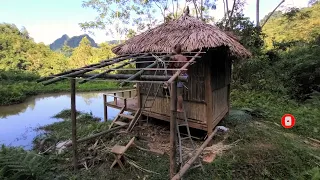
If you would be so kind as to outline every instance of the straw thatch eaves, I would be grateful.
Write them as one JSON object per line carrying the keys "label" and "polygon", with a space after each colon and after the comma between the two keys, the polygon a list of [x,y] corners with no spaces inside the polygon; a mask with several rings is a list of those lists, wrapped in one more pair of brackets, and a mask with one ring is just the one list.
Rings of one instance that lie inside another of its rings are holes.
{"label": "straw thatch eaves", "polygon": [[193,51],[202,48],[213,48],[221,46],[229,46],[232,55],[239,57],[248,57],[252,54],[242,46],[236,39],[224,32],[214,25],[207,24],[195,18],[185,14],[178,19],[162,24],[155,28],[149,30],[140,34],[113,48],[112,51],[116,54],[120,55],[127,54],[149,52],[172,52],[172,47],[178,43],[182,45],[182,51]]}

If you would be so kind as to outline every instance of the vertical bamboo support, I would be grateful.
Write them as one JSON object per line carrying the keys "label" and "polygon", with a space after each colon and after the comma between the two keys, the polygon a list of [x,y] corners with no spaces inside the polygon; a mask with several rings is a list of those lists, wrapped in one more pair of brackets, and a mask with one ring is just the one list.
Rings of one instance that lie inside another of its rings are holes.
{"label": "vertical bamboo support", "polygon": [[129,94],[129,98],[133,97],[132,96],[132,91],[130,89]]}
{"label": "vertical bamboo support", "polygon": [[127,99],[125,97],[124,102],[125,111],[127,108]]}
{"label": "vertical bamboo support", "polygon": [[105,93],[103,96],[104,111],[104,120],[106,123],[108,119],[107,104],[107,96]]}
{"label": "vertical bamboo support", "polygon": [[117,104],[117,100],[116,93],[114,93],[114,102],[116,106]]}
{"label": "vertical bamboo support", "polygon": [[138,103],[138,108],[142,108],[142,103],[141,88],[141,83],[137,83],[136,92],[137,99]]}
{"label": "vertical bamboo support", "polygon": [[74,170],[76,170],[78,169],[77,165],[78,167],[77,147],[77,142],[76,125],[76,95],[75,79],[71,79],[71,111],[72,129],[72,139],[73,157],[73,162]]}
{"label": "vertical bamboo support", "polygon": [[[205,79],[205,95],[206,109],[206,113],[207,131],[207,135],[210,135],[213,131],[214,116],[213,105],[213,95],[211,83],[212,83],[211,74],[211,62],[212,61],[208,62],[208,65],[205,71],[206,76]],[[211,141],[209,144],[211,145]]]}
{"label": "vertical bamboo support", "polygon": [[170,126],[170,179],[173,178],[176,173],[176,134],[177,136],[176,129],[177,110],[177,81],[173,81],[175,82],[171,83],[171,103],[170,107],[171,111]]}
{"label": "vertical bamboo support", "polygon": [[122,97],[124,97],[124,91],[122,91]]}

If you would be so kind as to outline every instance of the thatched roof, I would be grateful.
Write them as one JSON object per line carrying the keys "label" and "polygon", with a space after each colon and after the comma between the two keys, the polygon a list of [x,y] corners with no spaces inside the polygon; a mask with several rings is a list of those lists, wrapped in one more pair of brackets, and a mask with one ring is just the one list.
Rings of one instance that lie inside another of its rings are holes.
{"label": "thatched roof", "polygon": [[113,48],[112,51],[117,55],[127,54],[149,52],[172,52],[172,48],[178,43],[182,45],[182,51],[193,51],[202,48],[209,48],[223,46],[229,46],[232,55],[239,57],[247,57],[252,54],[247,50],[239,43],[235,37],[233,37],[229,34],[224,32],[214,25],[207,24],[195,18],[186,14],[177,19],[160,25],[154,28],[140,34]]}

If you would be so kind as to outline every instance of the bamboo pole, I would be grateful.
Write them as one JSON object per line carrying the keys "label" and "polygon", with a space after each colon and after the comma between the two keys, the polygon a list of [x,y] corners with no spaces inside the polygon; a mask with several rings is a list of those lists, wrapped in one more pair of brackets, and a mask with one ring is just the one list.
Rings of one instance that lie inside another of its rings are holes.
{"label": "bamboo pole", "polygon": [[170,97],[171,95],[171,103],[170,107],[171,111],[170,122],[170,178],[173,178],[176,173],[176,136],[177,134],[176,129],[177,111],[177,81],[174,81],[171,85],[171,92]]}
{"label": "bamboo pole", "polygon": [[219,128],[215,128],[215,129],[205,141],[196,152],[192,157],[180,170],[173,178],[170,179],[173,180],[178,180],[182,178],[182,177],[187,171],[198,157],[201,153],[205,147],[207,147],[208,144],[212,139],[216,133],[218,129]]}
{"label": "bamboo pole", "polygon": [[[62,80],[63,78],[68,77],[72,77],[77,76],[77,75],[86,73],[91,71],[95,69],[83,69],[82,67],[82,70],[78,71],[68,74],[62,75],[43,83],[44,85],[48,85]],[[91,67],[94,68],[99,68],[114,64],[115,63],[117,63],[123,61],[127,59],[131,58],[133,57],[121,57],[123,58],[114,59],[114,60],[103,63],[101,63],[98,65]],[[84,68],[86,68],[85,66]]]}
{"label": "bamboo pole", "polygon": [[144,55],[143,55],[139,57],[133,59],[120,65],[115,67],[111,69],[109,69],[101,73],[87,79],[80,82],[79,83],[81,84],[86,82],[92,79],[99,77],[103,75],[111,72],[115,70],[118,70],[123,67],[127,65],[137,61],[138,58],[141,58],[146,56],[148,54]]}
{"label": "bamboo pole", "polygon": [[106,123],[108,119],[107,106],[107,96],[105,93],[103,96],[104,111],[104,120]]}
{"label": "bamboo pole", "polygon": [[[83,69],[81,68],[78,68],[74,69],[64,72],[56,74],[52,76],[49,76],[38,79],[37,82],[40,82],[48,80],[54,78],[58,76],[64,75],[75,72],[75,71],[79,71]],[[100,62],[98,63],[92,64],[85,67],[91,67],[96,66],[102,63]],[[109,62],[117,58],[118,58],[120,57],[116,57],[106,60],[103,61],[105,62]]]}
{"label": "bamboo pole", "polygon": [[105,131],[100,132],[88,137],[83,138],[78,140],[77,143],[82,143],[82,142],[90,140],[106,134],[109,133],[113,132],[114,131],[122,128],[128,125],[122,125],[120,126],[114,127]]}
{"label": "bamboo pole", "polygon": [[182,69],[186,69],[194,60],[195,62],[196,57],[200,54],[201,50],[194,56],[194,57],[183,66],[179,69],[181,70],[179,70],[168,80],[168,84],[172,83],[179,75],[180,74]]}
{"label": "bamboo pole", "polygon": [[[171,77],[172,76],[156,75],[142,75],[137,79],[142,80],[147,80],[162,81],[166,81],[170,79]],[[104,74],[106,75],[102,75],[98,78],[105,79],[127,79],[134,75],[132,74]],[[181,81],[186,82],[187,78],[184,76],[178,76],[178,80]],[[89,78],[95,75],[84,74],[84,75],[77,76],[80,77],[85,78]]]}
{"label": "bamboo pole", "polygon": [[[143,69],[137,72],[137,73],[133,75],[129,78],[125,81],[128,81],[133,80],[134,79],[140,75],[146,70]],[[151,68],[157,65],[157,64],[156,60],[155,62],[147,66],[146,68]],[[120,86],[122,86],[126,84],[126,82],[122,82],[121,84],[120,82]]]}
{"label": "bamboo pole", "polygon": [[76,92],[75,79],[71,79],[71,111],[72,129],[72,138],[73,158],[73,162],[74,170],[76,171],[78,169],[78,165],[77,142],[76,125]]}

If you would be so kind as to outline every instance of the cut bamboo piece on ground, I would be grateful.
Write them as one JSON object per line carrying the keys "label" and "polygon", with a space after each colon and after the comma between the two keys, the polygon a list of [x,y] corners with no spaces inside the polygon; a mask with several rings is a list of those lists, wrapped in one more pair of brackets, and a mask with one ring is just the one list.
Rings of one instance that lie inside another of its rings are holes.
{"label": "cut bamboo piece on ground", "polygon": [[208,137],[205,141],[195,153],[191,159],[183,166],[180,170],[171,180],[178,180],[182,178],[183,176],[191,166],[201,153],[204,149],[209,143],[212,140],[218,129],[219,128],[215,128],[213,132]]}

